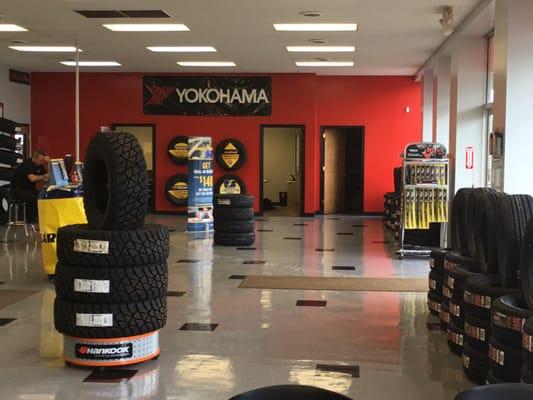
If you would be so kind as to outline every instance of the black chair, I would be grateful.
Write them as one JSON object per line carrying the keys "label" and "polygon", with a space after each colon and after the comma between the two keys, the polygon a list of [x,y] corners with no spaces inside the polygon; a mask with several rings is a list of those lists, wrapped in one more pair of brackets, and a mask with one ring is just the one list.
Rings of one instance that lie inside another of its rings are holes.
{"label": "black chair", "polygon": [[231,398],[230,400],[353,400],[345,396],[328,390],[309,386],[293,385],[279,385],[260,388],[237,395]]}
{"label": "black chair", "polygon": [[510,384],[498,384],[479,387],[460,393],[454,400],[529,400],[533,399],[533,385],[522,384],[518,383],[512,383]]}

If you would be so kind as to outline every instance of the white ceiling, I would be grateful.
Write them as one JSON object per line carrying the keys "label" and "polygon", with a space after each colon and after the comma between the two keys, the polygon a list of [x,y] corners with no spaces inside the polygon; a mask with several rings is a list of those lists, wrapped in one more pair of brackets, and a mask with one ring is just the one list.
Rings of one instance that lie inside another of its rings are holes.
{"label": "white ceiling", "polygon": [[[0,63],[32,71],[69,71],[73,69],[59,64],[60,60],[71,59],[74,55],[20,53],[8,48],[11,40],[21,40],[29,44],[71,45],[78,37],[83,60],[113,60],[122,63],[122,68],[102,69],[83,69],[94,71],[177,72],[222,71],[216,70],[183,68],[176,65],[177,60],[201,61],[206,60],[235,61],[238,65],[234,72],[268,72],[277,73],[308,72],[339,75],[412,75],[444,40],[438,20],[443,6],[454,6],[456,23],[460,22],[480,0],[358,0],[104,0],[0,0],[0,23],[17,23],[31,31],[20,33],[0,33]],[[277,22],[358,22],[360,31],[354,33],[310,33],[274,32],[272,25]],[[162,9],[171,15],[171,19],[88,19],[72,11],[76,9]],[[177,22],[186,24],[192,32],[154,33],[125,33],[107,31],[101,24],[110,22],[120,23],[135,22]],[[307,45],[312,38],[326,39],[329,45],[356,45],[356,54],[289,54],[284,47],[288,45]],[[174,45],[203,45],[217,47],[218,54],[166,54],[149,52],[145,46],[169,46]],[[294,60],[312,61],[314,57],[325,57],[331,60],[355,60],[355,67],[333,69],[295,67]],[[320,11],[324,16],[317,18],[300,17],[300,11]]]}

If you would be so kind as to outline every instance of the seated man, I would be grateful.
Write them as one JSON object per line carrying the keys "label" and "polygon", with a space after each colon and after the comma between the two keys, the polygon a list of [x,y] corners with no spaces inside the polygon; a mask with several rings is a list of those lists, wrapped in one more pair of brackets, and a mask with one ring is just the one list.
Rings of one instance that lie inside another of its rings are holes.
{"label": "seated man", "polygon": [[37,223],[37,203],[38,191],[44,186],[44,182],[48,180],[49,176],[44,166],[47,162],[48,157],[45,156],[43,152],[39,150],[35,150],[31,158],[26,160],[19,166],[15,172],[12,184],[13,188],[13,198],[18,201],[23,201],[26,203],[27,223]]}

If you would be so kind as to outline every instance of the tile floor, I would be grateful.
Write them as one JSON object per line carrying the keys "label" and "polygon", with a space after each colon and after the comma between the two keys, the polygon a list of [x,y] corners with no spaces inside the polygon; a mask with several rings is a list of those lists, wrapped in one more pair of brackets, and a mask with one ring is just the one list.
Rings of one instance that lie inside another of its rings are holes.
{"label": "tile floor", "polygon": [[[380,243],[391,239],[378,218],[339,217],[313,218],[268,217],[257,223],[258,233],[254,251],[238,251],[234,248],[213,247],[210,239],[190,240],[184,229],[184,217],[149,217],[175,230],[171,235],[171,253],[169,259],[169,310],[168,323],[161,333],[161,355],[159,359],[124,371],[112,371],[102,377],[100,371],[66,367],[61,359],[62,339],[53,327],[52,308],[54,296],[53,285],[48,283],[41,267],[39,246],[32,243],[0,243],[0,289],[39,290],[35,294],[0,310],[0,398],[26,400],[81,399],[194,399],[225,400],[235,394],[261,386],[291,383],[314,385],[330,389],[359,400],[398,399],[419,400],[452,400],[457,392],[472,386],[463,376],[460,359],[448,352],[444,333],[430,329],[437,320],[427,314],[425,293],[397,293],[238,289],[239,279],[228,279],[232,275],[262,274],[355,277],[427,277],[428,260],[395,258],[390,244]],[[201,330],[179,330],[186,324]],[[299,240],[283,239],[296,236]]]}

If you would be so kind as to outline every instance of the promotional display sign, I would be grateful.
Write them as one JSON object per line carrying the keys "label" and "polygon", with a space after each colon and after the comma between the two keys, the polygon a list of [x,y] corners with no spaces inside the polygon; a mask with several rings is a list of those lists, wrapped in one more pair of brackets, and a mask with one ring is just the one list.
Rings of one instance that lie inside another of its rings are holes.
{"label": "promotional display sign", "polygon": [[411,144],[406,147],[404,155],[405,159],[441,159],[446,158],[447,151],[445,147],[441,144],[437,143],[414,143],[416,144]]}
{"label": "promotional display sign", "polygon": [[187,232],[206,232],[213,231],[214,227],[213,218],[213,154],[212,141],[210,137],[189,137],[189,182],[188,211],[188,219]]}
{"label": "promotional display sign", "polygon": [[272,86],[270,77],[206,76],[144,76],[143,81],[143,104],[144,114],[151,115],[179,115],[202,116],[270,116],[272,109]]}

